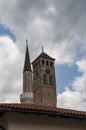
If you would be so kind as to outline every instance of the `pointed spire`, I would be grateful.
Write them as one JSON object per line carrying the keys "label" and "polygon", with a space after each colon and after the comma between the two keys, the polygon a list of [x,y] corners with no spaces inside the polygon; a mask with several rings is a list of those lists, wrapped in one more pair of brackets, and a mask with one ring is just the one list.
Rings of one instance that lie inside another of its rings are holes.
{"label": "pointed spire", "polygon": [[44,49],[42,45],[42,54],[44,51]]}
{"label": "pointed spire", "polygon": [[26,37],[26,48],[28,45],[28,39]]}
{"label": "pointed spire", "polygon": [[25,59],[24,68],[23,72],[27,71],[31,71],[30,56],[29,55],[28,43],[28,39],[26,39],[26,52]]}

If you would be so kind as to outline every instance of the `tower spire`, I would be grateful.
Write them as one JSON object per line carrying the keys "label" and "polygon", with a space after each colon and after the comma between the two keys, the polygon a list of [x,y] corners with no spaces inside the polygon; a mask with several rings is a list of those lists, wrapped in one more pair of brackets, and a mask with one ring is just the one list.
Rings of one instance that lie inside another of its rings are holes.
{"label": "tower spire", "polygon": [[32,85],[32,74],[30,60],[29,52],[28,45],[28,41],[26,38],[26,52],[24,65],[23,74],[23,92],[20,96],[20,99],[21,103],[28,104],[32,104],[33,102],[33,98]]}
{"label": "tower spire", "polygon": [[44,49],[42,45],[42,52],[44,52]]}
{"label": "tower spire", "polygon": [[28,45],[28,39],[26,37],[26,48]]}
{"label": "tower spire", "polygon": [[25,59],[24,68],[23,72],[27,71],[31,71],[30,56],[29,55],[28,43],[28,39],[26,39],[26,52]]}

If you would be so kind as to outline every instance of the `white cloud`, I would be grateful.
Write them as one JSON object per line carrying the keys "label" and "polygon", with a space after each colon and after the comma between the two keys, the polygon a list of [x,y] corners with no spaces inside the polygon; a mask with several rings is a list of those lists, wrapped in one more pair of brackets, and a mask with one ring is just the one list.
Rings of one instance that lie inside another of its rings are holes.
{"label": "white cloud", "polygon": [[80,72],[82,72],[86,73],[86,57],[82,58],[82,60],[76,62],[76,66],[77,65]]}
{"label": "white cloud", "polygon": [[[15,35],[17,40],[15,44],[8,36],[0,37],[0,74],[0,88],[1,96],[3,97],[0,101],[18,101],[20,89],[20,86],[22,89],[22,73],[21,75],[24,58],[25,48],[25,38],[29,36],[29,45],[31,57],[31,59],[34,59],[41,52],[40,49],[43,44],[44,46],[44,50],[52,56],[56,58],[56,63],[61,64],[67,64],[71,65],[75,64],[75,61],[78,68],[78,70],[83,73],[81,77],[76,77],[73,82],[73,87],[74,91],[70,90],[66,90],[61,94],[58,95],[58,106],[63,106],[63,107],[67,106],[69,107],[78,109],[80,106],[80,109],[86,109],[85,102],[85,97],[82,97],[85,95],[86,89],[85,84],[86,86],[86,60],[81,57],[81,60],[76,61],[76,59],[79,59],[78,53],[80,52],[83,56],[85,56],[86,50],[86,35],[85,37],[86,31],[85,27],[86,25],[86,0],[80,1],[82,0],[66,0],[66,3],[62,0],[49,0],[45,1],[35,0],[8,0],[7,2],[4,0],[0,0],[0,23],[4,25],[10,29],[14,34]],[[10,99],[9,93],[13,95],[13,94],[18,95],[14,98]],[[67,93],[69,99],[65,97]],[[78,105],[76,105],[77,103],[78,101]],[[9,5],[10,2],[10,7]],[[68,104],[67,102],[68,99]]]}
{"label": "white cloud", "polygon": [[84,93],[77,92],[79,91],[74,91],[66,89],[63,93],[58,95],[57,100],[57,107],[67,108],[68,109],[72,109],[86,111],[86,95],[85,97],[86,93],[82,92]]}
{"label": "white cloud", "polygon": [[[63,93],[58,95],[58,97],[59,103],[58,101],[59,105],[65,106],[69,108],[72,108],[76,103],[77,102],[78,104],[79,100],[79,99],[81,96],[78,92],[74,92],[67,88],[66,89],[64,93],[63,91]],[[76,101],[75,98],[75,94],[76,96]]]}
{"label": "white cloud", "polygon": [[[83,91],[86,92],[86,74],[84,74],[80,77],[76,77],[74,81],[73,82],[73,88],[78,91],[83,92]],[[86,97],[85,96],[85,98],[86,98]]]}
{"label": "white cloud", "polygon": [[[73,28],[77,26],[75,25],[72,26],[72,20],[76,21],[75,20],[75,17],[72,17],[78,15],[77,12],[77,11],[72,15],[71,11],[73,11],[73,9],[71,7],[69,11],[67,10],[71,3],[74,4],[74,2],[70,1],[69,3],[68,1],[64,3],[64,6],[62,6],[63,2],[58,0],[59,1],[52,2],[52,0],[50,1],[43,1],[39,2],[39,0],[36,0],[36,2],[33,0],[17,0],[13,1],[9,0],[7,4],[4,0],[1,0],[0,3],[0,16],[1,22],[11,29],[11,31],[13,31],[16,36],[18,41],[17,46],[23,51],[24,51],[23,47],[25,42],[24,41],[26,37],[30,37],[30,43],[31,43],[30,47],[32,51],[31,52],[35,50],[32,48],[37,48],[37,53],[35,51],[35,54],[32,53],[32,58],[39,52],[39,48],[41,48],[42,44],[43,44],[46,49],[47,47],[49,51],[52,52],[52,55],[57,54],[56,56],[58,64],[59,63],[66,63],[70,64],[71,61],[72,63],[75,55],[75,48],[73,42],[79,42],[75,40],[77,39],[77,35],[75,34],[74,33]],[[73,35],[70,34],[71,30],[73,33]],[[76,9],[74,5],[74,9],[75,11]],[[79,1],[77,6],[79,6]],[[10,9],[9,6],[9,2],[10,4]],[[53,51],[52,48],[52,47],[53,45]],[[65,56],[66,58],[66,59],[64,58]],[[47,12],[49,13],[44,13]],[[78,16],[79,17],[82,15]],[[2,14],[3,12],[3,16]],[[33,43],[33,47],[32,45]]]}
{"label": "white cloud", "polygon": [[20,60],[21,62],[22,58],[18,49],[15,43],[13,43],[12,39],[11,39],[7,36],[4,36],[0,37],[0,96],[1,94],[0,102],[9,102],[14,101],[14,102],[19,100],[19,94],[21,91],[22,86],[21,77],[21,72],[22,66]]}
{"label": "white cloud", "polygon": [[75,77],[75,79],[73,81],[72,88],[73,86],[73,90],[71,90],[67,88],[63,93],[59,94],[58,95],[57,100],[59,101],[57,102],[59,107],[71,108],[72,109],[82,110],[86,111],[86,66],[85,68],[86,64],[86,60],[85,58],[81,60],[76,62],[76,64],[78,68],[79,71],[82,72],[83,72],[81,76],[77,77],[79,76]]}

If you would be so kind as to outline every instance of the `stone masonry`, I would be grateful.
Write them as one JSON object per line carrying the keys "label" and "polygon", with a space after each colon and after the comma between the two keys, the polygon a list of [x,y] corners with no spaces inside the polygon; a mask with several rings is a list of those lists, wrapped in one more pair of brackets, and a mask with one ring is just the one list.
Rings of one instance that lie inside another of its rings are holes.
{"label": "stone masonry", "polygon": [[[21,103],[34,104],[43,106],[56,107],[56,85],[55,74],[54,63],[55,59],[46,54],[43,50],[43,48],[41,53],[32,63],[33,72],[32,73],[30,60],[28,46],[27,44],[26,48],[26,53],[24,66],[23,75],[23,92],[20,96],[20,99]],[[27,43],[27,41],[25,42]]]}

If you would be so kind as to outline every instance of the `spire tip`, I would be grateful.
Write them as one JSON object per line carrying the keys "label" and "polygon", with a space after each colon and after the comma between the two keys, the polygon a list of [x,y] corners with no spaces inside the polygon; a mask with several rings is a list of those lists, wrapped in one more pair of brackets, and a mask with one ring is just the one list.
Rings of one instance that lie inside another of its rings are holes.
{"label": "spire tip", "polygon": [[28,46],[28,39],[26,37],[26,46]]}
{"label": "spire tip", "polygon": [[42,45],[42,52],[44,52],[44,49]]}

